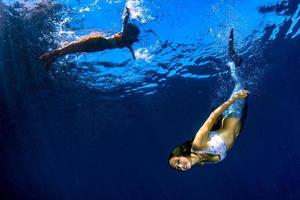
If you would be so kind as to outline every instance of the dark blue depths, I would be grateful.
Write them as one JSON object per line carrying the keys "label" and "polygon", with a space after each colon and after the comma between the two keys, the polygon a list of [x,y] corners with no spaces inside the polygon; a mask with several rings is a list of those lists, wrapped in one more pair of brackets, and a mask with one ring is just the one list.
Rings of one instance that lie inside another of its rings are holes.
{"label": "dark blue depths", "polygon": [[[121,87],[106,92],[87,88],[79,84],[74,84],[72,79],[51,78],[35,57],[46,49],[47,43],[31,42],[40,37],[38,29],[52,29],[46,24],[27,24],[20,19],[11,17],[11,25],[0,24],[6,29],[1,30],[0,67],[0,199],[153,199],[300,199],[300,153],[299,149],[300,133],[298,129],[300,105],[300,91],[298,87],[300,83],[300,37],[290,38],[284,35],[290,27],[291,22],[287,20],[281,27],[275,39],[266,43],[270,33],[275,27],[270,25],[258,42],[265,43],[262,54],[265,70],[264,75],[260,77],[258,86],[250,96],[248,115],[244,129],[225,161],[217,164],[194,169],[186,173],[177,172],[168,166],[167,157],[173,147],[192,136],[198,129],[213,107],[211,102],[215,102],[216,90],[220,85],[218,77],[207,79],[188,79],[181,77],[170,78],[167,84],[152,95],[134,94],[119,98],[125,89]],[[10,36],[15,31],[26,37],[31,37],[27,44],[21,37]],[[289,1],[290,7],[285,8],[292,12],[299,2]],[[232,86],[229,77],[225,76],[227,89]],[[229,90],[217,102],[219,103],[229,95]],[[252,60],[249,66],[257,63]]]}

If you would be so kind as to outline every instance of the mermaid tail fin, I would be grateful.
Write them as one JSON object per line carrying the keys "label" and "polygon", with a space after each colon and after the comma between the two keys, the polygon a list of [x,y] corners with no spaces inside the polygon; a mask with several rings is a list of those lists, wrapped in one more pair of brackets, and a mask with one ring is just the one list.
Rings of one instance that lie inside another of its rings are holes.
{"label": "mermaid tail fin", "polygon": [[230,60],[234,62],[236,66],[240,66],[242,64],[243,60],[236,52],[234,46],[234,40],[233,27],[230,32],[229,41],[228,55]]}

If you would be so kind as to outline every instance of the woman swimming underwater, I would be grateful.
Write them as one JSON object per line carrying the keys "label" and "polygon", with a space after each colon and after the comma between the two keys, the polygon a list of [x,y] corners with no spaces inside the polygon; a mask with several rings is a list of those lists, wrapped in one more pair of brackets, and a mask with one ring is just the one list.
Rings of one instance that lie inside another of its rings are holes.
{"label": "woman swimming underwater", "polygon": [[[236,67],[242,64],[242,60],[236,53],[234,49],[234,41],[233,30],[232,28],[229,38],[229,61],[226,65],[230,68],[231,76],[235,85],[231,97],[223,104],[213,111],[196,134],[194,138],[182,144],[173,150],[169,158],[169,163],[172,168],[183,171],[189,170],[193,166],[198,165],[202,165],[205,163],[214,163],[222,161],[226,156],[227,151],[231,149],[235,141],[241,130],[243,118],[245,117],[245,99],[249,92],[243,88],[245,88],[244,84],[239,75]],[[214,126],[221,120],[221,126],[216,130],[214,130]]]}
{"label": "woman swimming underwater", "polygon": [[138,36],[140,32],[139,28],[135,25],[131,23],[127,23],[130,15],[130,11],[126,6],[123,18],[123,24],[122,31],[117,33],[112,36],[107,38],[98,33],[99,34],[92,34],[81,39],[82,40],[72,42],[65,46],[44,54],[39,58],[49,64],[59,57],[68,54],[82,52],[91,52],[102,51],[107,49],[124,48],[128,48],[132,55],[135,60],[134,51],[132,47],[133,43],[138,41]]}

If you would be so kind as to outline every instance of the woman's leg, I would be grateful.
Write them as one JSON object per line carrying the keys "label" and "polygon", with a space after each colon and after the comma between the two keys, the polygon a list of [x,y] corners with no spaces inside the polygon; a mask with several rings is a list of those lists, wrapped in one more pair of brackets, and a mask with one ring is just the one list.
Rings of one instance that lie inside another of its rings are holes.
{"label": "woman's leg", "polygon": [[[242,128],[244,119],[245,119],[247,110],[245,106],[246,104],[246,100],[244,99],[240,99],[236,101],[222,114],[223,118],[222,128],[218,131],[222,136],[229,150],[232,146],[236,138],[239,134]],[[230,67],[231,75],[235,85],[233,90],[232,93],[233,94],[238,91],[241,90],[245,89],[244,83],[242,79],[240,77],[237,70],[235,65],[234,62],[229,62],[227,65]]]}
{"label": "woman's leg", "polygon": [[105,49],[107,45],[105,45],[107,40],[107,39],[100,35],[92,34],[94,35],[87,36],[82,39],[81,40],[72,42],[65,46],[54,50],[48,53],[43,54],[40,58],[42,60],[46,62],[51,62],[61,56],[73,53],[84,52],[89,52],[100,51]]}
{"label": "woman's leg", "polygon": [[[243,109],[245,105],[245,99],[239,99],[230,106],[223,114],[224,117],[235,117],[241,119],[243,115]],[[232,80],[233,80],[235,85],[233,90],[232,93],[232,94],[240,90],[241,90],[245,89],[245,85],[239,74],[234,62],[228,62],[227,65],[229,66],[231,74]]]}
{"label": "woman's leg", "polygon": [[[235,102],[222,114],[223,118],[223,122],[222,127],[220,130],[221,135],[223,136],[224,140],[226,143],[228,148],[231,148],[235,140],[235,139],[239,134],[243,126],[243,123],[246,117],[247,112],[247,108],[246,99],[240,99]],[[236,53],[234,47],[233,28],[230,33],[229,40],[229,60],[230,60],[227,64],[227,65],[230,69],[231,77],[234,82],[234,88],[232,92],[232,94],[240,90],[244,90],[245,88],[245,84],[243,80],[241,78],[238,71],[237,66],[241,65],[242,63],[242,58],[239,57]]]}
{"label": "woman's leg", "polygon": [[94,33],[90,35],[85,37],[78,41],[71,42],[71,43],[63,47],[58,49],[60,54],[60,56],[72,53],[83,52],[90,52],[101,51],[107,48],[107,42],[108,42],[106,38],[99,34]]}

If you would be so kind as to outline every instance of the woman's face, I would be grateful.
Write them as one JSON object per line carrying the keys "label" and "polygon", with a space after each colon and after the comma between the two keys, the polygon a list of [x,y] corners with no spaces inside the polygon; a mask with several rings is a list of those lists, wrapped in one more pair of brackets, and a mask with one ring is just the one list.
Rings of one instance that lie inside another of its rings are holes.
{"label": "woman's face", "polygon": [[178,156],[180,157],[174,157],[169,160],[169,164],[175,169],[182,171],[185,171],[191,169],[192,163],[190,159],[186,157],[182,156]]}

